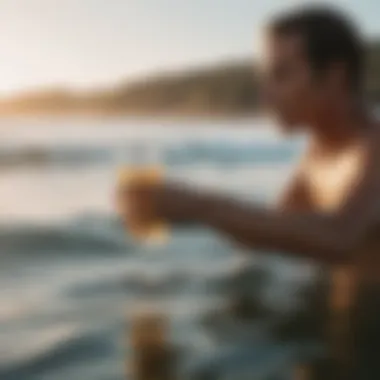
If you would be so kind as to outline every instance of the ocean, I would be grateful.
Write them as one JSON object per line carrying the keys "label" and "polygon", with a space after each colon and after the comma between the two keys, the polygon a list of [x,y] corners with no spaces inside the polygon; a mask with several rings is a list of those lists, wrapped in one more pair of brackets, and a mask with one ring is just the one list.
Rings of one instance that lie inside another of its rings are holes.
{"label": "ocean", "polygon": [[[0,380],[126,380],[125,363],[131,353],[128,337],[129,317],[144,296],[144,289],[153,289],[170,322],[172,341],[185,353],[181,364],[186,372],[210,359],[213,366],[223,368],[224,378],[244,372],[250,378],[264,379],[270,367],[291,364],[293,349],[287,345],[274,343],[263,333],[262,321],[256,321],[245,327],[212,323],[213,328],[203,321],[228,297],[226,286],[232,274],[242,266],[251,266],[266,273],[268,280],[261,295],[264,303],[284,314],[297,303],[297,291],[313,276],[313,264],[284,257],[279,253],[246,252],[215,232],[202,228],[173,230],[169,241],[164,246],[144,246],[133,240],[124,230],[114,212],[113,195],[117,170],[128,161],[135,146],[144,146],[147,151],[154,151],[169,177],[231,194],[265,204],[273,203],[288,179],[304,145],[302,139],[285,139],[266,121],[161,121],[137,119],[64,119],[35,119],[1,120],[0,129]],[[251,356],[243,366],[236,358],[243,359],[248,350]]]}

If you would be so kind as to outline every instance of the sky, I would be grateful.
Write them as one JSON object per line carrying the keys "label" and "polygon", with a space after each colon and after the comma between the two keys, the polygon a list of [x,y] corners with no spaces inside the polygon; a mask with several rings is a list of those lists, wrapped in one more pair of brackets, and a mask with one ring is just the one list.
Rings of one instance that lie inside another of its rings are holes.
{"label": "sky", "polygon": [[[236,58],[253,56],[257,54],[262,26],[271,14],[308,1],[292,0],[0,0],[0,95],[42,88],[62,87],[81,90],[111,86],[119,82],[134,79],[145,74],[191,67]],[[367,35],[380,35],[380,24],[378,20],[380,5],[379,0],[338,0],[332,1],[351,13],[362,26]]]}

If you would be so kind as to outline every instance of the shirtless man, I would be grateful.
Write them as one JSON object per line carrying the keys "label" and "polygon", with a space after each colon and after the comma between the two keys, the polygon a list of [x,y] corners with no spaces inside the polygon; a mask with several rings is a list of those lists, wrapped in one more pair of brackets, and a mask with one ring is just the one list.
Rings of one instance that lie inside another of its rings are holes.
{"label": "shirtless man", "polygon": [[380,380],[380,352],[376,349],[380,343],[380,237],[376,232],[380,202],[380,130],[362,105],[364,52],[362,39],[353,25],[343,16],[331,9],[302,9],[282,16],[269,23],[265,56],[264,87],[266,98],[286,130],[291,131],[306,127],[311,137],[309,148],[278,207],[270,210],[254,204],[243,203],[220,195],[203,192],[178,184],[163,184],[159,186],[134,186],[120,192],[121,200],[134,206],[125,215],[128,222],[144,210],[145,218],[160,217],[170,222],[191,221],[209,226],[250,248],[262,251],[279,250],[289,254],[316,260],[331,272],[330,313],[326,323],[326,339],[331,367],[328,373],[316,379],[353,380]]}

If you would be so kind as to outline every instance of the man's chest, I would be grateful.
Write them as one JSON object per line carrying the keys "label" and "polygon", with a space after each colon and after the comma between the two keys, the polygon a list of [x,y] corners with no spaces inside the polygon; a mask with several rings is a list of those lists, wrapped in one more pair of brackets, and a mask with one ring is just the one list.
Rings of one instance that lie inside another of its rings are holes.
{"label": "man's chest", "polygon": [[310,201],[317,210],[325,212],[330,212],[336,210],[342,205],[352,192],[359,181],[363,170],[363,157],[362,150],[358,147],[353,147],[331,157],[325,157],[311,158],[308,162],[304,169],[304,177],[309,195]]}

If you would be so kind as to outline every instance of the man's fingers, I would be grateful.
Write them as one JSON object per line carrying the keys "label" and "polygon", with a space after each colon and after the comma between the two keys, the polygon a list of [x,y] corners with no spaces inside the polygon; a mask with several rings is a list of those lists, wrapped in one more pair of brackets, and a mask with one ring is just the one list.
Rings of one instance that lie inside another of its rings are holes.
{"label": "man's fingers", "polygon": [[116,190],[116,199],[117,211],[127,226],[146,226],[152,223],[157,217],[155,203],[155,192],[152,186],[137,184],[126,184],[118,186]]}

